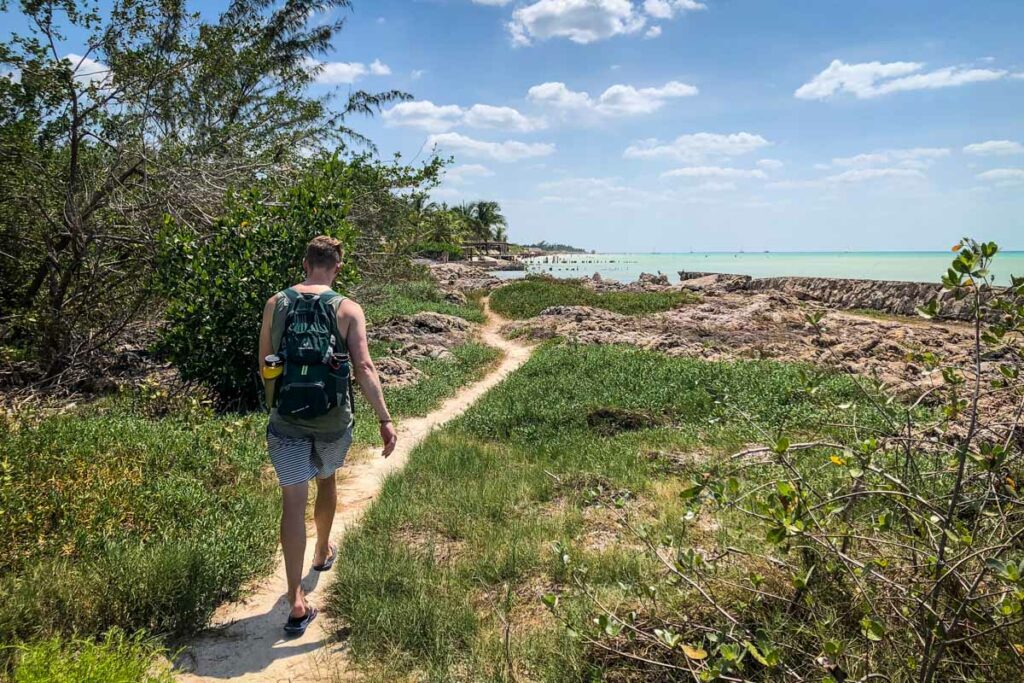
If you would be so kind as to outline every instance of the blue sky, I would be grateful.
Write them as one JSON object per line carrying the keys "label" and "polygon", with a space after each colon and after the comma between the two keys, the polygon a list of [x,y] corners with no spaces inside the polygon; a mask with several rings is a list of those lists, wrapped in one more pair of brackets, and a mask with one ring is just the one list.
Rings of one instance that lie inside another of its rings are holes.
{"label": "blue sky", "polygon": [[382,157],[400,151],[406,160],[421,159],[436,150],[457,160],[436,199],[451,202],[484,198],[500,200],[509,219],[512,240],[568,242],[603,251],[944,249],[966,234],[997,241],[1007,248],[1024,249],[1024,3],[1015,0],[960,1],[918,0],[803,1],[735,0],[359,0],[326,60],[318,89],[399,88],[417,97],[374,120],[354,122],[378,144]]}

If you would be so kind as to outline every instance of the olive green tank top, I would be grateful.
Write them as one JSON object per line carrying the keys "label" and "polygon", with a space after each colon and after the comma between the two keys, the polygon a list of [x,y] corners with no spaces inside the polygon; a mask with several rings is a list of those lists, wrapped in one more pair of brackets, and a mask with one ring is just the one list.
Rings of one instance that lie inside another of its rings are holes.
{"label": "olive green tank top", "polygon": [[[270,423],[275,431],[283,436],[297,438],[313,437],[325,441],[339,440],[353,424],[353,413],[349,394],[338,395],[337,405],[325,414],[314,418],[303,418],[280,416],[275,406],[270,413]],[[289,304],[288,298],[283,291],[277,294],[271,327],[271,348],[276,352],[281,346]],[[320,295],[337,294],[328,304],[337,314],[338,308],[345,297],[327,289]],[[343,338],[338,340],[337,352],[348,354],[347,344]],[[350,381],[354,381],[354,377],[350,377]]]}

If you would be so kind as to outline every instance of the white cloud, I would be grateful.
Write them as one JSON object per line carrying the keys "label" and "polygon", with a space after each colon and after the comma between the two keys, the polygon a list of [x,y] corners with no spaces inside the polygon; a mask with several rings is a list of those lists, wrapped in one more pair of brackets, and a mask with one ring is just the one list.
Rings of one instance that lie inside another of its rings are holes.
{"label": "white cloud", "polygon": [[650,113],[662,108],[668,99],[697,95],[698,89],[694,86],[676,81],[671,81],[660,87],[646,88],[637,88],[631,85],[618,84],[610,86],[595,100],[587,92],[570,90],[563,82],[550,82],[531,87],[528,92],[528,99],[534,102],[548,105],[565,110],[573,110],[584,111],[607,116],[625,116]]}
{"label": "white cloud", "polygon": [[995,183],[1000,187],[1024,184],[1024,169],[1016,168],[1000,168],[986,171],[977,175],[977,179]]}
{"label": "white cloud", "polygon": [[785,165],[782,161],[775,159],[767,158],[756,161],[756,165],[771,172],[772,171],[780,169]]}
{"label": "white cloud", "polygon": [[588,93],[572,91],[562,82],[549,82],[530,87],[527,98],[534,102],[546,104],[561,108],[586,108],[594,106]]}
{"label": "white cloud", "polygon": [[464,115],[463,109],[456,105],[435,105],[432,101],[425,100],[421,101],[402,102],[387,110],[382,113],[383,120],[389,125],[415,127],[434,132],[442,132],[452,129],[461,123]]}
{"label": "white cloud", "polygon": [[1016,141],[1004,140],[992,140],[984,142],[966,145],[962,151],[967,154],[983,156],[995,156],[1024,154],[1024,145]]}
{"label": "white cloud", "polygon": [[756,178],[763,179],[767,177],[764,171],[757,169],[741,169],[728,167],[708,166],[699,166],[697,167],[686,167],[672,170],[662,173],[661,177],[711,178],[737,179]]}
{"label": "white cloud", "polygon": [[501,162],[512,162],[528,158],[546,156],[554,152],[555,146],[549,143],[528,143],[512,140],[501,142],[490,142],[478,140],[458,133],[451,132],[432,135],[427,139],[427,145],[439,147],[445,152],[456,153],[463,153],[469,156],[488,158]]}
{"label": "white cloud", "polygon": [[493,171],[484,165],[478,164],[462,164],[446,169],[445,174],[445,180],[457,184],[462,184],[471,178],[490,177],[495,175]]}
{"label": "white cloud", "polygon": [[947,67],[927,72],[921,72],[925,65],[919,62],[895,62],[887,63],[875,62],[848,64],[836,59],[823,71],[795,91],[794,96],[800,99],[821,100],[842,92],[847,92],[862,100],[901,91],[944,88],[979,82],[997,80],[1005,77],[1009,74],[1004,70],[982,69],[958,67]]}
{"label": "white cloud", "polygon": [[659,19],[670,19],[677,13],[682,13],[688,11],[694,11],[707,9],[706,5],[695,0],[645,0],[643,6],[646,13],[652,17]]}
{"label": "white cloud", "polygon": [[821,188],[888,180],[897,182],[918,181],[926,179],[925,173],[917,169],[899,168],[862,168],[853,169],[819,179],[805,180],[781,181],[769,183],[765,187],[777,189]]}
{"label": "white cloud", "polygon": [[585,44],[619,35],[635,34],[644,28],[646,20],[635,8],[631,0],[539,0],[533,3],[516,9],[508,26],[514,45],[529,45],[535,40],[543,40],[556,37],[566,38],[573,42]]}
{"label": "white cloud", "polygon": [[72,53],[70,53],[63,58],[70,66],[73,72],[75,79],[81,83],[101,83],[110,79],[111,73],[109,66],[98,61]]}
{"label": "white cloud", "polygon": [[936,159],[948,157],[952,151],[947,148],[909,148],[884,150],[847,157],[836,158],[832,159],[832,166],[846,168],[864,168],[895,165],[905,168],[920,169],[929,167]]}
{"label": "white cloud", "polygon": [[543,120],[528,118],[515,109],[510,107],[475,104],[464,114],[464,123],[472,127],[508,130],[527,132],[546,127],[546,123]]}
{"label": "white cloud", "polygon": [[[535,0],[515,9],[508,26],[514,45],[531,45],[535,41],[558,37],[585,44],[621,35],[636,35],[646,27],[648,17],[657,20],[669,20],[686,12],[708,9],[705,4],[695,0],[584,0]],[[644,33],[645,38],[656,38],[661,32],[660,26],[653,26]],[[473,0],[482,4],[507,4],[502,0]]]}
{"label": "white cloud", "polygon": [[341,84],[350,84],[367,75],[387,75],[392,72],[389,66],[376,59],[369,66],[360,62],[323,62],[311,59],[306,59],[306,68],[312,72],[317,83],[330,85]]}
{"label": "white cloud", "polygon": [[513,0],[472,0],[473,4],[476,4],[488,6],[503,6],[508,4]]}
{"label": "white cloud", "polygon": [[614,85],[605,90],[600,97],[595,107],[598,112],[611,115],[628,115],[649,113],[661,108],[667,99],[692,96],[698,94],[698,89],[694,86],[675,81],[671,81],[659,88],[642,88],[638,89],[629,85]]}
{"label": "white cloud", "polygon": [[827,177],[827,181],[833,183],[856,183],[874,180],[882,178],[922,179],[926,177],[920,170],[899,168],[871,168],[867,169],[855,169]]}
{"label": "white cloud", "polygon": [[628,147],[624,153],[624,158],[644,159],[667,158],[691,163],[700,161],[709,157],[727,157],[743,155],[770,145],[769,141],[759,135],[742,132],[727,135],[703,132],[694,134],[682,135],[671,142],[664,143],[654,139],[644,140]]}
{"label": "white cloud", "polygon": [[545,201],[549,202],[582,204],[590,208],[605,206],[624,207],[636,207],[647,206],[652,203],[665,201],[671,198],[670,193],[625,185],[617,178],[576,177],[540,183],[538,187]]}
{"label": "white cloud", "polygon": [[399,126],[416,127],[432,132],[444,132],[461,125],[482,128],[500,129],[527,132],[542,128],[546,125],[542,120],[528,118],[513,108],[476,104],[468,109],[455,105],[437,105],[428,100],[400,103],[382,113],[382,117],[388,125]]}
{"label": "white cloud", "polygon": [[719,192],[732,191],[737,189],[736,183],[728,181],[708,181],[699,184],[694,187],[693,190],[699,192]]}
{"label": "white cloud", "polygon": [[714,180],[686,186],[653,190],[646,186],[633,186],[624,184],[620,178],[571,177],[553,181],[539,183],[538,190],[543,202],[563,204],[587,211],[599,211],[605,208],[648,208],[654,204],[663,203],[684,204],[707,203],[717,203],[721,200],[708,198],[707,193],[732,191],[737,189],[733,182]]}
{"label": "white cloud", "polygon": [[417,80],[427,73],[427,71],[422,69],[416,69],[412,71],[410,75],[413,80]]}

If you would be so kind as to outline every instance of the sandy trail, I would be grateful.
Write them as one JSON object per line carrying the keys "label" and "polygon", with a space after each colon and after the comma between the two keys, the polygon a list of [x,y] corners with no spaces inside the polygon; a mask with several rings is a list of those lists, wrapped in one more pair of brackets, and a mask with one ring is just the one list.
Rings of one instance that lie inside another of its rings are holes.
{"label": "sandy trail", "polygon": [[[285,577],[283,558],[279,553],[275,572],[255,586],[244,601],[223,606],[215,614],[211,629],[186,648],[178,661],[180,680],[188,682],[225,680],[273,682],[331,680],[344,673],[343,645],[332,644],[327,631],[327,615],[322,613],[300,638],[284,639],[282,628],[288,614],[288,605],[284,597]],[[532,348],[525,344],[503,338],[498,331],[503,320],[491,312],[485,298],[486,321],[479,333],[483,342],[505,353],[498,366],[477,382],[464,388],[426,416],[401,420],[398,444],[392,456],[385,460],[377,454],[343,469],[338,488],[338,505],[333,528],[333,539],[337,540],[356,524],[370,503],[377,495],[386,476],[404,467],[411,451],[435,428],[460,415],[486,392],[523,364],[531,356]],[[331,581],[345,567],[339,564],[333,570],[321,574],[310,570],[302,581],[310,602],[321,609]],[[314,549],[315,531],[309,526],[305,563],[309,567]]]}

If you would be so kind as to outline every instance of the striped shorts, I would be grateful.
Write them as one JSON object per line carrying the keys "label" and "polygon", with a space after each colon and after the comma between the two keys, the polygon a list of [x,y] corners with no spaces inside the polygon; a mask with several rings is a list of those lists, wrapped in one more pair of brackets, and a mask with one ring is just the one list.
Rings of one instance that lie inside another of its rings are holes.
{"label": "striped shorts", "polygon": [[325,479],[334,474],[343,464],[353,439],[352,428],[348,429],[342,437],[333,441],[326,441],[312,437],[299,438],[282,435],[268,424],[267,433],[267,442],[270,458],[278,477],[281,486],[288,486],[307,482],[314,478]]}

